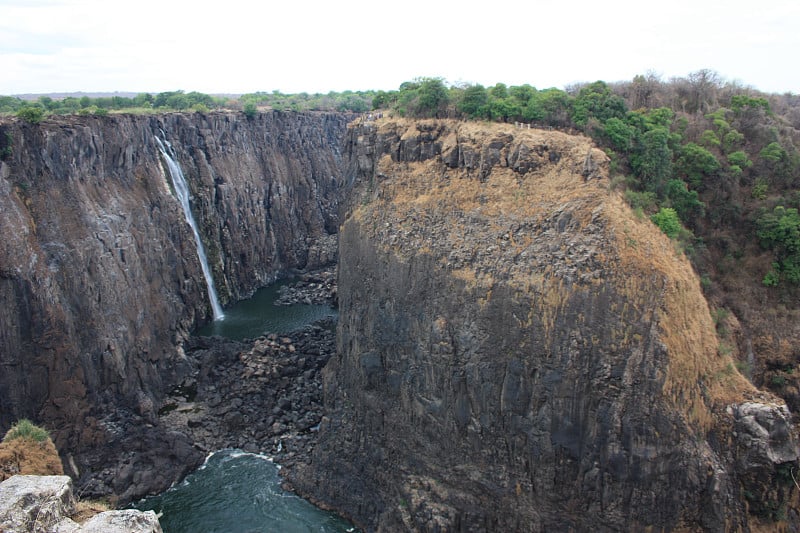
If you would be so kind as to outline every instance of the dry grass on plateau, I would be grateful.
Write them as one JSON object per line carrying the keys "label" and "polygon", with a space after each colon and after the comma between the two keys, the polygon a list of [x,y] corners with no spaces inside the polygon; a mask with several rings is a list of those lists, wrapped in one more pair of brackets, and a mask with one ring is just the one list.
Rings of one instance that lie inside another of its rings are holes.
{"label": "dry grass on plateau", "polygon": [[[378,170],[388,178],[381,181],[379,195],[357,215],[360,220],[403,225],[411,212],[425,217],[448,238],[433,241],[434,255],[444,255],[463,242],[463,234],[475,228],[465,227],[465,220],[480,220],[487,234],[512,221],[538,222],[567,207],[579,226],[586,226],[597,213],[601,213],[611,244],[604,252],[615,264],[617,277],[626,280],[623,285],[624,296],[641,308],[652,308],[653,284],[663,285],[663,291],[656,307],[661,339],[668,352],[664,393],[698,428],[707,428],[712,424],[711,405],[742,401],[756,390],[738,371],[729,354],[722,353],[708,306],[692,267],[673,242],[645,217],[637,217],[617,192],[609,191],[607,176],[607,157],[584,137],[550,131],[519,129],[511,125],[438,121],[429,123],[438,129],[444,154],[460,143],[479,150],[494,139],[504,139],[509,145],[546,146],[562,155],[557,163],[544,165],[524,175],[498,164],[487,179],[480,181],[476,170],[450,169],[438,158],[416,163],[394,163],[387,154],[379,161]],[[417,122],[393,119],[380,126],[406,139],[418,134]],[[580,173],[588,152],[599,163],[602,179],[585,180]],[[453,273],[466,280],[473,280],[475,275],[466,268]]]}
{"label": "dry grass on plateau", "polygon": [[[496,138],[513,138],[511,144],[523,143],[530,147],[545,145],[562,155],[560,164],[544,165],[541,169],[522,175],[502,165],[495,166],[489,179],[482,181],[478,179],[476,170],[446,168],[438,158],[418,163],[410,163],[399,169],[389,156],[385,155],[379,162],[379,171],[392,178],[382,184],[386,201],[380,208],[389,208],[399,214],[414,206],[446,213],[450,210],[479,213],[486,216],[503,215],[522,218],[548,212],[543,207],[571,202],[579,198],[592,197],[605,185],[604,181],[584,182],[583,178],[573,172],[575,162],[582,163],[590,149],[597,160],[606,161],[606,155],[591,146],[588,138],[538,130],[517,129],[512,125],[446,122],[448,129],[441,136],[443,153],[454,148],[457,142],[470,144],[478,149],[485,143]],[[394,121],[384,127],[405,131],[398,136],[406,138],[417,132],[414,122]]]}
{"label": "dry grass on plateau", "polygon": [[610,222],[616,241],[615,246],[621,269],[629,279],[627,297],[634,300],[647,293],[648,284],[659,283],[664,287],[656,310],[660,336],[669,356],[663,393],[700,428],[708,429],[714,423],[710,411],[711,404],[723,405],[742,401],[754,394],[756,389],[738,371],[731,356],[722,352],[708,304],[702,293],[699,280],[688,260],[673,242],[645,217],[637,217],[619,195],[611,193],[604,203],[604,214]]}

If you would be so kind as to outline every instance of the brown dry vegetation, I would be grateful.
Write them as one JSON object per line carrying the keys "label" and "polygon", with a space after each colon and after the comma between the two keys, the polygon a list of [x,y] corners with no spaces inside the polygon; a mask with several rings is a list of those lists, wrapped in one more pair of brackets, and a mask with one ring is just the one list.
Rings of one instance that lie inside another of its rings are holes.
{"label": "brown dry vegetation", "polygon": [[[711,405],[726,404],[757,396],[756,390],[739,372],[730,353],[720,350],[720,341],[697,275],[678,247],[645,217],[637,216],[618,193],[609,189],[607,156],[595,148],[589,138],[552,131],[519,129],[507,124],[439,121],[413,121],[393,118],[380,121],[380,132],[391,132],[399,139],[410,139],[419,134],[417,124],[438,131],[443,155],[465,143],[479,148],[498,138],[510,145],[546,146],[562,155],[557,163],[544,165],[524,175],[498,163],[486,180],[479,180],[474,170],[447,168],[438,157],[423,162],[397,163],[387,154],[378,161],[379,184],[354,212],[354,219],[370,230],[387,252],[402,257],[423,253],[431,254],[442,268],[451,268],[451,274],[490,298],[497,267],[509,275],[506,281],[526,290],[537,290],[545,306],[538,311],[555,313],[569,290],[588,290],[577,286],[567,287],[553,274],[556,265],[530,265],[522,269],[493,261],[480,253],[503,240],[504,251],[526,252],[535,240],[548,238],[541,234],[555,214],[568,209],[574,221],[570,231],[579,233],[593,223],[605,226],[604,244],[597,257],[607,273],[616,277],[628,302],[643,313],[656,312],[661,338],[669,353],[663,393],[699,429],[708,429],[712,424]],[[588,152],[599,163],[602,179],[585,180],[580,172]],[[643,301],[654,284],[664,284],[659,306],[652,310],[652,302]],[[473,259],[465,264],[450,265],[454,249]],[[619,346],[626,347],[633,341],[625,332],[619,332]],[[531,231],[514,233],[522,224]],[[761,401],[771,399],[759,393]]]}
{"label": "brown dry vegetation", "polygon": [[18,438],[0,443],[0,482],[16,474],[31,475],[63,475],[63,468],[57,451],[53,443],[49,438],[41,442],[26,438]]}
{"label": "brown dry vegetation", "polygon": [[[40,442],[26,437],[22,438],[5,439],[0,445],[0,482],[14,475],[64,475],[63,467],[58,453],[52,440],[48,438]],[[94,500],[81,500],[76,501],[75,509],[70,518],[80,524],[99,513],[110,510],[111,506],[106,502]]]}

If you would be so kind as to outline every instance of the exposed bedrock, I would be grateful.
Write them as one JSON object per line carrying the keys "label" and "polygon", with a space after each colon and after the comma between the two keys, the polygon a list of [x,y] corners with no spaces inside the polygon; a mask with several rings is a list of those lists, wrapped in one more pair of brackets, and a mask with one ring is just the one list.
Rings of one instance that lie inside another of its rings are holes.
{"label": "exposed bedrock", "polygon": [[0,124],[0,135],[11,144],[0,165],[0,395],[0,432],[21,416],[31,418],[52,430],[69,474],[85,479],[100,468],[127,468],[140,472],[131,487],[113,487],[127,498],[167,486],[203,458],[183,434],[161,430],[155,413],[165,392],[190,370],[179,346],[195,326],[210,319],[211,312],[192,233],[172,192],[156,136],[172,144],[191,190],[193,214],[198,223],[220,298],[224,304],[247,296],[282,273],[296,269],[315,268],[335,260],[341,148],[347,117],[340,114],[310,114],[269,112],[248,120],[233,113],[51,118],[35,126],[12,120]]}
{"label": "exposed bedrock", "polygon": [[333,507],[371,531],[529,531],[746,530],[754,520],[777,520],[770,510],[783,509],[796,490],[788,474],[799,457],[787,410],[781,401],[754,389],[720,350],[713,323],[692,267],[663,234],[645,218],[635,216],[617,193],[608,191],[607,157],[582,136],[473,123],[385,121],[363,124],[350,130],[348,182],[354,187],[340,233],[338,353],[324,370],[326,409],[312,463],[289,473],[294,487],[324,505]]}

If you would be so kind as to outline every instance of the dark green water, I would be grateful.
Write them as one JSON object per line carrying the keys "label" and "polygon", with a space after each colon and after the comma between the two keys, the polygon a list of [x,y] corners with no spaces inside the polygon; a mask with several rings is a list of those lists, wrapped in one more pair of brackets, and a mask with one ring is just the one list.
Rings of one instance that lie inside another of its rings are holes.
{"label": "dark green water", "polygon": [[353,527],[334,514],[321,510],[299,497],[281,489],[278,467],[265,456],[234,450],[222,450],[211,455],[203,466],[185,479],[182,483],[157,496],[145,499],[137,504],[135,508],[163,513],[159,520],[165,533],[334,533],[355,531]]}
{"label": "dark green water", "polygon": [[293,280],[284,280],[259,290],[249,299],[238,302],[229,308],[224,310],[225,319],[212,322],[197,330],[196,335],[208,336],[217,335],[237,340],[248,338],[255,338],[268,332],[277,333],[287,333],[323,318],[336,315],[336,310],[326,305],[307,305],[299,304],[287,306],[276,306],[273,302],[277,299],[279,288]]}
{"label": "dark green water", "polygon": [[[235,450],[222,450],[211,455],[203,466],[178,485],[161,494],[138,502],[135,507],[141,510],[152,510],[163,515],[159,519],[164,533],[327,533],[356,531],[351,525],[335,515],[321,510],[299,497],[282,489],[277,466],[264,456]],[[336,310],[324,305],[306,305],[274,306],[279,288],[292,280],[287,280],[259,290],[252,298],[238,303],[224,310],[225,319],[214,322],[197,331],[197,335],[218,335],[238,340],[257,337],[266,333],[288,333],[320,319],[336,315]]]}

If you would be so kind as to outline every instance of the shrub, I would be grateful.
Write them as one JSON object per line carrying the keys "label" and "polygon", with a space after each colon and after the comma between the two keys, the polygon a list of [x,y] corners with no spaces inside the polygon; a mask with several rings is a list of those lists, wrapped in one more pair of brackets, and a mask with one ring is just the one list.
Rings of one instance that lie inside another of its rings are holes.
{"label": "shrub", "polygon": [[625,197],[630,206],[634,209],[640,209],[644,211],[648,211],[655,208],[657,204],[657,198],[655,193],[650,191],[640,192],[629,189],[625,191]]}
{"label": "shrub", "polygon": [[691,142],[681,147],[681,154],[676,163],[676,170],[680,175],[685,176],[687,181],[696,188],[702,187],[705,178],[713,176],[720,167],[719,162],[713,154],[701,146]]}
{"label": "shrub", "polygon": [[672,179],[666,183],[666,196],[670,201],[671,207],[675,209],[680,219],[687,224],[695,219],[703,216],[705,208],[705,204],[699,200],[697,191],[689,190],[684,180]]}
{"label": "shrub", "polygon": [[679,236],[682,227],[676,211],[672,208],[666,208],[662,207],[659,211],[651,216],[651,221],[659,227],[669,238],[674,239]]}
{"label": "shrub", "polygon": [[255,104],[251,102],[244,104],[243,112],[247,119],[252,119],[256,116],[257,112],[257,108]]}
{"label": "shrub", "polygon": [[45,442],[49,437],[49,433],[44,429],[35,425],[29,419],[21,419],[9,429],[2,442],[8,442],[17,439],[29,439],[38,442]]}
{"label": "shrub", "polygon": [[35,106],[26,106],[17,111],[17,117],[29,123],[33,124],[37,124],[41,122],[45,116],[46,112],[43,108]]}
{"label": "shrub", "polygon": [[741,168],[749,168],[753,165],[752,161],[748,159],[747,155],[743,150],[739,150],[730,153],[727,157],[730,164],[738,166]]}
{"label": "shrub", "polygon": [[4,161],[11,157],[13,153],[13,140],[12,136],[9,132],[5,132],[0,138],[0,161]]}
{"label": "shrub", "polygon": [[762,178],[757,178],[754,186],[753,186],[751,194],[754,199],[761,200],[765,200],[769,189],[769,185],[767,181]]}
{"label": "shrub", "polygon": [[770,212],[764,211],[757,220],[757,235],[762,246],[775,252],[777,261],[772,265],[773,269],[762,282],[768,286],[774,285],[777,277],[785,279],[794,284],[800,284],[800,214],[796,208],[788,208],[778,205]]}

